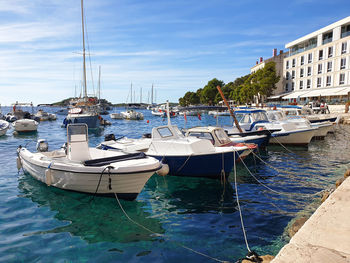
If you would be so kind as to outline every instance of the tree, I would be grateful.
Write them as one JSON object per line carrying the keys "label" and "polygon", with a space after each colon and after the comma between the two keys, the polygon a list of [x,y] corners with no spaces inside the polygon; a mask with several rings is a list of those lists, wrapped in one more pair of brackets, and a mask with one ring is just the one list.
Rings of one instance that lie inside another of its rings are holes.
{"label": "tree", "polygon": [[218,86],[222,87],[224,86],[224,82],[215,78],[211,80],[207,83],[207,84],[203,89],[201,93],[201,102],[206,104],[213,105],[214,102],[215,104],[216,96],[218,92],[216,87]]}

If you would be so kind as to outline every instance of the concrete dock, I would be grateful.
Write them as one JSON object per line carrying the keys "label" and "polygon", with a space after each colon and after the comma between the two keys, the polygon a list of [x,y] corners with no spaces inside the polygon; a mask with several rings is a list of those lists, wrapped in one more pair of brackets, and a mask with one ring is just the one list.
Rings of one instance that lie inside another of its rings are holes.
{"label": "concrete dock", "polygon": [[306,263],[310,262],[325,263],[350,263],[350,177],[347,177],[344,181],[325,201],[305,223],[301,228],[291,239],[289,243],[283,247],[275,258],[270,262],[277,263]]}

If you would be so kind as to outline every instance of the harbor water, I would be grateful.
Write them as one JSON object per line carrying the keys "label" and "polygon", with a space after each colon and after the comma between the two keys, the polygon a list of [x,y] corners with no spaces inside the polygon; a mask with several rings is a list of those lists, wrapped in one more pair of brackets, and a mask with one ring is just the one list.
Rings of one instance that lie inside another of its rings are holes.
{"label": "harbor water", "polygon": [[[135,201],[120,201],[128,217],[121,209],[116,199],[96,196],[93,200],[91,195],[67,191],[48,186],[17,170],[16,163],[16,150],[19,145],[26,146],[34,152],[36,142],[39,138],[48,140],[50,150],[61,147],[66,141],[66,130],[60,127],[65,116],[57,115],[57,120],[52,122],[40,122],[37,134],[15,135],[12,130],[0,138],[0,262],[184,262],[214,262],[219,259],[234,262],[245,255],[247,251],[242,231],[234,186],[234,178],[232,173],[226,182],[210,179],[153,175]],[[276,254],[287,241],[285,229],[289,222],[301,211],[316,209],[319,196],[311,195],[331,186],[349,167],[349,149],[350,128],[342,126],[333,134],[329,134],[323,141],[312,141],[308,148],[299,148],[274,146],[260,152],[260,159],[251,157],[237,165],[237,178],[239,198],[249,247],[259,254]],[[139,121],[112,120],[107,116],[103,118],[112,121],[112,125],[89,134],[89,145],[94,146],[103,141],[106,134],[114,133],[116,138],[123,136],[137,138],[151,131],[152,127],[167,124],[166,120],[151,115],[150,111],[143,110],[146,119]],[[197,126],[213,125],[217,124],[217,119],[208,115],[202,115],[201,120],[196,116],[187,116],[187,123],[182,115],[172,119],[172,123],[182,128]],[[219,123],[230,123],[230,117],[220,117]],[[49,112],[54,112],[58,108],[43,108]],[[9,108],[4,108],[3,113],[9,112]],[[248,167],[254,177],[249,173],[244,164]]]}

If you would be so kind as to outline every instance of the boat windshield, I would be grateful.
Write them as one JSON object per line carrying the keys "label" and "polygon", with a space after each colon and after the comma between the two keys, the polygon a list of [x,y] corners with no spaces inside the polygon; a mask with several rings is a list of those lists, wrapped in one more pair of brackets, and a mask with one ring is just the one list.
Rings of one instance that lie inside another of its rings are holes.
{"label": "boat windshield", "polygon": [[189,132],[189,136],[191,136],[201,139],[205,139],[210,140],[213,145],[214,145],[215,142],[213,136],[212,137],[211,133],[207,132]]}
{"label": "boat windshield", "polygon": [[267,116],[265,112],[254,112],[253,111],[252,116],[255,122],[256,121],[268,121],[268,120]]}
{"label": "boat windshield", "polygon": [[88,128],[86,124],[69,124],[67,127],[67,134],[68,142],[84,142],[88,140]]}
{"label": "boat windshield", "polygon": [[271,121],[279,121],[284,119],[284,114],[283,116],[282,112],[279,112],[275,111],[273,112],[269,112],[268,115],[268,119]]}
{"label": "boat windshield", "polygon": [[235,116],[238,122],[243,124],[250,123],[251,123],[250,118],[250,117],[249,113],[239,113],[235,114]]}
{"label": "boat windshield", "polygon": [[217,129],[216,131],[215,129],[215,134],[218,139],[218,141],[222,144],[227,144],[231,142],[231,141],[228,136],[223,129]]}

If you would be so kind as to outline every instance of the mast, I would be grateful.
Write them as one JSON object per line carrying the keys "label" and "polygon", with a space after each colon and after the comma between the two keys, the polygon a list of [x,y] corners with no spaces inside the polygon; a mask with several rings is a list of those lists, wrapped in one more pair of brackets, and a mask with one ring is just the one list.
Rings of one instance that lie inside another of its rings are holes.
{"label": "mast", "polygon": [[82,23],[82,30],[83,54],[83,77],[84,93],[84,97],[85,101],[87,97],[87,92],[86,75],[86,70],[85,53],[85,46],[84,23],[84,17],[83,4],[83,0],[81,0],[81,5]]}
{"label": "mast", "polygon": [[101,71],[101,66],[99,66],[99,74],[98,89],[98,100],[100,103],[100,85]]}
{"label": "mast", "polygon": [[132,103],[133,99],[133,95],[132,92],[133,94],[132,89],[132,82],[131,85],[131,92],[130,90],[131,95],[131,99],[130,103]]}
{"label": "mast", "polygon": [[152,82],[151,96],[151,105],[153,105],[153,84]]}

